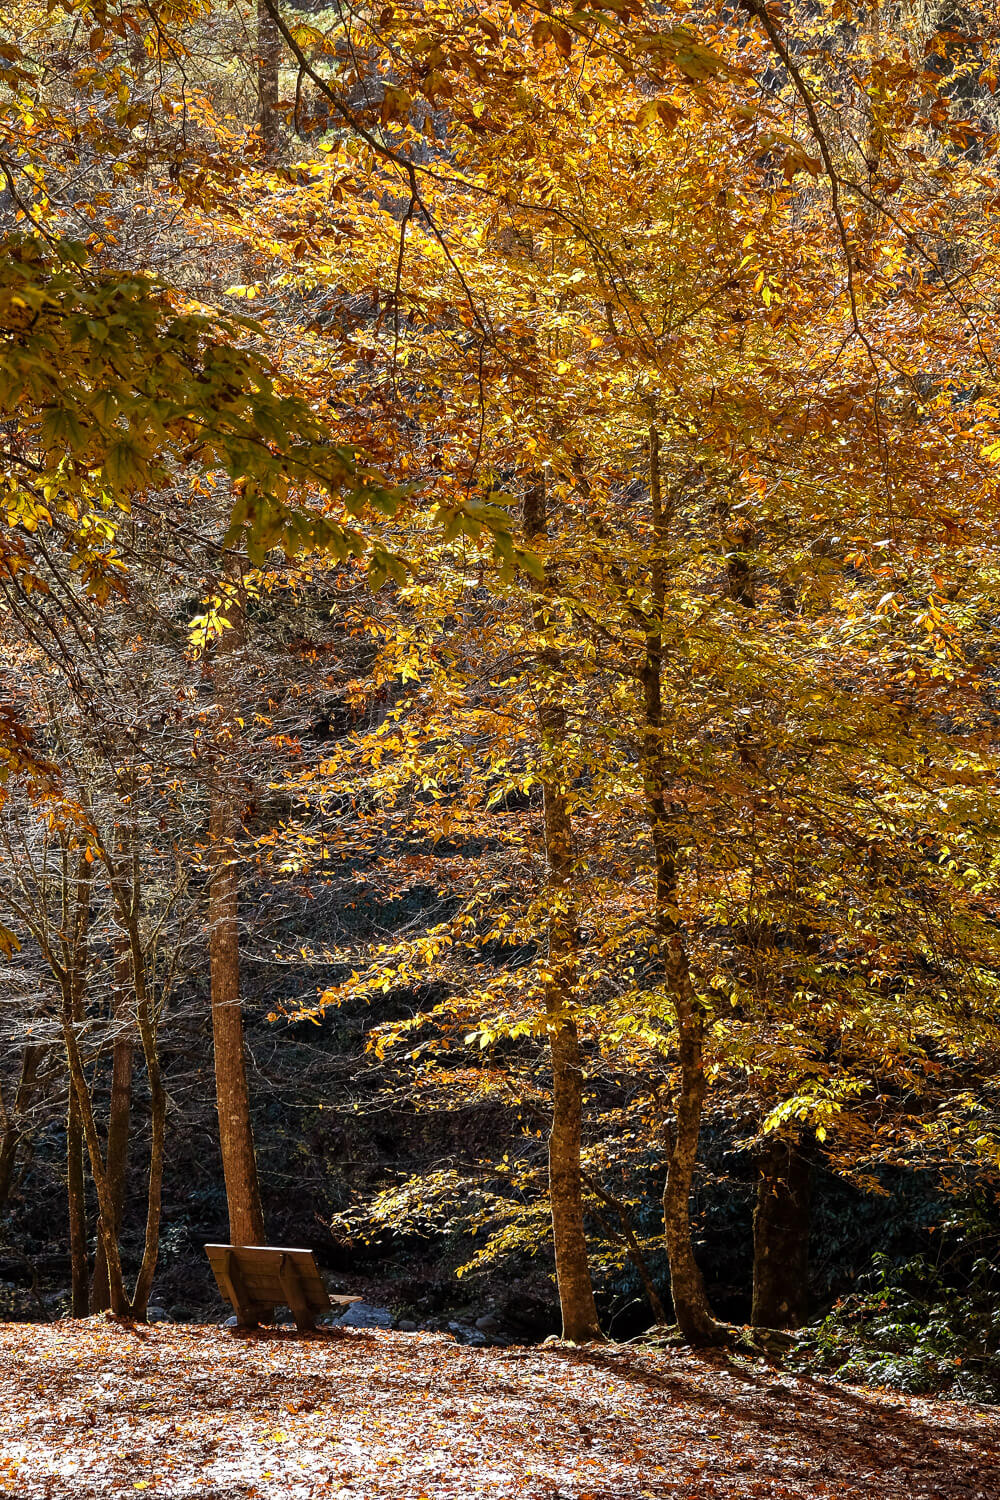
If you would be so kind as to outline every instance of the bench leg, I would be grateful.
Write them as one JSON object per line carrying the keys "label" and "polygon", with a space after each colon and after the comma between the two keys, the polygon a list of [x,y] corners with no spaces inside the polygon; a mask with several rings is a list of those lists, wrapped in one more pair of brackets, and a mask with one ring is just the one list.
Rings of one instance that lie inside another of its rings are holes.
{"label": "bench leg", "polygon": [[292,1312],[298,1332],[315,1331],[315,1317],[308,1304],[297,1269],[287,1256],[283,1256],[279,1266],[279,1278],[288,1306]]}
{"label": "bench leg", "polygon": [[264,1310],[251,1301],[235,1258],[230,1251],[226,1256],[225,1266],[221,1274],[226,1293],[236,1313],[237,1325],[241,1330],[252,1331],[258,1328],[261,1314]]}

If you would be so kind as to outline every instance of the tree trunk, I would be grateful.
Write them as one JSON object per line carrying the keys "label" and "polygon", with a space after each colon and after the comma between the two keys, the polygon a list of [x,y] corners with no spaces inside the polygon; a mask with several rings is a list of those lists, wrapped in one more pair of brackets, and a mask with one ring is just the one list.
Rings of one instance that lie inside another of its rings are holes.
{"label": "tree trunk", "polygon": [[[165,1152],[167,1098],[161,1076],[156,1033],[156,1017],[148,979],[139,915],[141,904],[141,870],[137,846],[133,843],[129,857],[118,862],[104,855],[110,885],[124,937],[116,963],[119,1000],[118,1022],[123,1026],[130,1020],[128,996],[134,997],[134,1016],[142,1047],[150,1095],[151,1143],[147,1185],[147,1211],[143,1255],[131,1299],[126,1302],[129,1315],[144,1322],[158,1258]],[[109,1220],[103,1207],[101,1217],[103,1257],[110,1305],[116,1310],[110,1255],[117,1259],[127,1153],[133,1051],[132,1039],[123,1035],[119,1040],[128,1042],[126,1077],[124,1048],[121,1054],[122,1075],[118,1078],[118,1041],[115,1056],[117,1094],[114,1081],[108,1139],[108,1159],[102,1175],[108,1189],[106,1197],[117,1210]]]}
{"label": "tree trunk", "polygon": [[[73,1317],[85,1317],[89,1309],[89,1261],[87,1247],[86,1201],[85,1196],[83,1115],[78,1093],[70,1079],[67,1119],[67,1186],[71,1272],[71,1304]],[[92,884],[89,863],[80,855],[75,879],[71,879],[64,863],[64,951],[66,959],[63,984],[64,1005],[73,1030],[83,1020]]]}
{"label": "tree trunk", "polygon": [[67,1193],[71,1274],[71,1311],[74,1318],[86,1317],[88,1310],[88,1291],[89,1279],[84,1172],[84,1139],[81,1113],[76,1092],[70,1082],[67,1117]]}
{"label": "tree trunk", "polygon": [[0,1136],[0,1213],[6,1207],[12,1187],[18,1147],[23,1135],[23,1122],[31,1103],[38,1081],[38,1071],[46,1049],[42,1044],[27,1043],[23,1049],[20,1074],[12,1111],[9,1115],[5,1112],[3,1130]]}
{"label": "tree trunk", "polygon": [[662,1202],[665,1233],[675,1317],[685,1339],[696,1346],[726,1342],[726,1330],[712,1315],[699,1266],[694,1255],[690,1216],[690,1204],[706,1084],[703,1057],[704,1020],[690,986],[686,955],[675,951],[668,960],[672,970],[679,1039],[680,1084],[676,1102],[676,1117]]}
{"label": "tree trunk", "polygon": [[[580,1165],[582,1109],[582,1080],[576,1024],[570,1019],[562,1018],[550,1033],[550,1053],[553,1077],[553,1110],[548,1145],[549,1184],[557,1283],[562,1321],[562,1338],[574,1342],[584,1342],[602,1338],[590,1275],[583,1217]],[[556,1006],[547,1002],[549,1016],[556,1018]]]}
{"label": "tree trunk", "polygon": [[617,1214],[621,1226],[620,1235],[616,1236],[613,1227],[607,1219],[599,1219],[612,1237],[617,1237],[626,1249],[636,1269],[645,1292],[656,1324],[661,1326],[667,1323],[664,1307],[654,1284],[630,1215],[624,1203],[616,1198],[587,1175],[583,1173],[583,1181],[588,1188]]}
{"label": "tree trunk", "polygon": [[[150,998],[140,933],[137,920],[138,904],[136,899],[133,906],[129,933],[136,1004],[136,1016],[150,1093],[151,1125],[151,1142],[147,1192],[147,1213],[143,1254],[131,1301],[133,1317],[145,1319],[158,1257],[165,1150],[167,1095],[163,1085],[158,1052],[155,1016]],[[139,869],[137,859],[133,868],[133,890],[138,891]]]}
{"label": "tree trunk", "polygon": [[279,101],[279,72],[282,46],[280,34],[264,0],[257,0],[257,53],[259,108],[259,124],[262,148],[266,157],[273,157],[281,146],[281,118],[277,108]]}
{"label": "tree trunk", "polygon": [[240,959],[238,913],[237,845],[242,831],[234,793],[226,778],[227,748],[235,729],[230,672],[232,655],[242,642],[244,631],[242,611],[235,596],[228,606],[230,625],[218,640],[215,653],[215,668],[220,717],[220,744],[210,786],[210,849],[211,867],[209,887],[210,981],[219,1133],[229,1216],[230,1241],[235,1244],[259,1244],[264,1242],[264,1225],[251,1122],[240,989]]}
{"label": "tree trunk", "polygon": [[651,567],[651,603],[644,656],[640,671],[644,711],[642,756],[646,813],[655,860],[654,927],[655,943],[665,983],[673,999],[678,1032],[680,1082],[676,1103],[676,1124],[670,1149],[663,1198],[664,1227],[675,1316],[682,1334],[690,1343],[702,1345],[725,1341],[725,1330],[712,1315],[693,1249],[690,1218],[690,1203],[706,1085],[703,1056],[705,1018],[693,985],[684,928],[678,916],[678,852],[671,828],[666,792],[667,778],[662,697],[663,646],[662,628],[665,599],[664,556],[669,518],[663,507],[657,428],[652,424],[649,439],[653,551]]}
{"label": "tree trunk", "polygon": [[[111,1310],[118,1316],[128,1316],[129,1309],[123,1283],[117,1237],[113,1230],[115,1219],[114,1202],[77,1035],[77,1026],[82,1019],[91,887],[91,866],[84,853],[79,856],[73,895],[73,940],[64,946],[66,963],[59,971],[62,996],[62,1026],[70,1084],[70,1118],[78,1120],[82,1131],[98,1202],[100,1239],[105,1253]],[[81,1316],[86,1314],[90,1302],[85,1258]]]}
{"label": "tree trunk", "polygon": [[763,1154],[754,1219],[754,1249],[752,1323],[757,1327],[781,1329],[798,1327],[805,1321],[808,1310],[808,1254],[812,1167],[800,1142],[774,1136]]}
{"label": "tree trunk", "polygon": [[[117,954],[115,967],[117,996],[116,1023],[120,1030],[113,1043],[111,1092],[109,1106],[106,1163],[115,1209],[115,1220],[111,1230],[119,1238],[124,1204],[126,1171],[131,1119],[131,1104],[134,1044],[130,1031],[130,1015],[131,967],[128,950],[124,949]],[[91,1312],[103,1311],[111,1306],[103,1228],[100,1224],[91,1292]]]}
{"label": "tree trunk", "polygon": [[210,979],[219,1131],[230,1226],[230,1241],[235,1244],[261,1244],[265,1236],[251,1123],[240,990],[237,878],[234,845],[239,832],[238,819],[227,793],[215,787],[212,794],[210,829],[212,868],[210,887]]}
{"label": "tree trunk", "polygon": [[[101,1143],[72,1017],[64,1003],[63,1026],[71,1090],[74,1094],[98,1201],[101,1226],[100,1231],[105,1250],[111,1310],[118,1316],[129,1316],[130,1309],[124,1287],[117,1238],[107,1227],[114,1224],[114,1202],[101,1150]],[[86,1283],[82,1316],[87,1311]]]}
{"label": "tree trunk", "polygon": [[[573,1014],[576,918],[572,887],[572,824],[566,797],[555,775],[543,773],[544,835],[550,903],[548,926],[548,973],[545,994],[553,1084],[552,1118],[548,1146],[549,1185],[557,1284],[562,1320],[562,1338],[576,1343],[602,1338],[590,1275],[583,1217],[581,1167],[582,1121],[582,1076],[577,1028]],[[538,690],[538,725],[543,754],[552,755],[565,736],[565,718],[551,679],[559,666],[556,652],[543,646],[537,654],[542,677]],[[546,494],[544,477],[539,476],[524,496],[524,531],[528,546],[546,534]],[[545,582],[534,581],[533,625],[540,636],[545,630]]]}

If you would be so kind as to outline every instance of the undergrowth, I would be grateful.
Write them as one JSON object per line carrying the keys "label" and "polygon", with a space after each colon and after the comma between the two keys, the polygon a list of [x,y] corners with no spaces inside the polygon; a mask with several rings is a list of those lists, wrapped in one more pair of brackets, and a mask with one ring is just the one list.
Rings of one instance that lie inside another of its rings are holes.
{"label": "undergrowth", "polygon": [[802,1330],[788,1360],[789,1366],[859,1384],[896,1389],[909,1394],[931,1394],[994,1404],[1000,1403],[1000,1271],[992,1260],[980,1256],[958,1277],[953,1266],[943,1267],[922,1255],[900,1265],[879,1254],[871,1272],[859,1281],[857,1290],[839,1300],[823,1321]]}

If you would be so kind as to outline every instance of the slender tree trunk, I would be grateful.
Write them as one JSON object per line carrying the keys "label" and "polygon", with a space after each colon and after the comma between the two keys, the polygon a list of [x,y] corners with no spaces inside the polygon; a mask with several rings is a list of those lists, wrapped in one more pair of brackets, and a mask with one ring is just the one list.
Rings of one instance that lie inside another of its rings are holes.
{"label": "slender tree trunk", "polygon": [[158,1257],[162,1203],[162,1190],[165,1156],[167,1097],[162,1081],[154,1025],[149,1013],[140,1008],[138,1020],[151,1097],[151,1148],[148,1172],[147,1207],[143,1257],[137,1277],[131,1303],[133,1316],[145,1320]]}
{"label": "slender tree trunk", "polygon": [[[114,1201],[102,1153],[99,1133],[71,1012],[64,1002],[63,1013],[63,1031],[72,1092],[75,1097],[98,1201],[102,1239],[105,1249],[111,1310],[118,1316],[129,1316],[130,1309],[124,1286],[117,1237],[107,1228],[114,1223]],[[83,1307],[86,1313],[87,1301],[85,1297]]]}
{"label": "slender tree trunk", "polygon": [[277,108],[279,101],[279,71],[282,47],[280,34],[264,0],[257,0],[257,52],[259,108],[259,124],[262,148],[267,157],[275,156],[280,146],[281,136],[281,117]]}
{"label": "slender tree trunk", "polygon": [[226,792],[213,790],[210,825],[213,866],[210,885],[210,979],[219,1131],[230,1225],[230,1241],[235,1244],[260,1244],[264,1240],[264,1227],[251,1124],[240,989],[237,880],[234,846],[239,833],[238,818]]}
{"label": "slender tree trunk", "polygon": [[[543,784],[544,831],[550,902],[548,934],[548,979],[545,994],[553,1084],[552,1118],[548,1146],[549,1184],[557,1283],[562,1321],[562,1337],[574,1343],[602,1338],[591,1281],[583,1217],[581,1166],[582,1122],[582,1075],[577,1028],[573,1014],[573,986],[575,975],[576,917],[572,885],[572,825],[567,800],[555,774],[546,774]],[[545,646],[537,652],[542,675],[538,693],[538,722],[542,751],[551,756],[565,736],[565,717],[552,680],[558,668],[557,654]],[[546,494],[544,477],[540,475],[525,494],[524,531],[529,546],[546,534]],[[545,583],[534,583],[533,624],[540,637],[546,629]]]}
{"label": "slender tree trunk", "polygon": [[[548,1146],[549,1184],[557,1282],[561,1309],[563,1338],[573,1342],[585,1342],[602,1337],[591,1281],[584,1228],[580,1168],[582,1106],[581,1072],[577,1031],[573,1020],[561,1018],[550,1033],[550,1051],[553,1079],[553,1110]],[[554,1003],[546,1003],[553,1021],[559,1014]]]}
{"label": "slender tree trunk", "polygon": [[80,1109],[76,1092],[70,1083],[67,1116],[67,1192],[71,1273],[71,1309],[74,1319],[87,1316],[89,1276],[84,1173],[84,1136]]}
{"label": "slender tree trunk", "polygon": [[4,1121],[0,1144],[0,1213],[6,1207],[12,1187],[18,1147],[23,1135],[23,1123],[32,1101],[38,1081],[38,1073],[46,1048],[41,1044],[27,1043],[22,1053],[20,1074],[11,1114],[4,1113]]}
{"label": "slender tree trunk", "polygon": [[145,1320],[158,1257],[165,1155],[167,1098],[162,1079],[157,1042],[155,1014],[150,996],[138,919],[139,861],[134,856],[132,889],[135,894],[130,915],[129,935],[133,983],[136,1000],[136,1017],[150,1092],[151,1142],[147,1192],[147,1212],[143,1254],[131,1301],[133,1316]]}
{"label": "slender tree trunk", "polygon": [[[583,1181],[588,1188],[617,1214],[621,1227],[619,1238],[633,1262],[647,1297],[656,1325],[665,1325],[667,1320],[664,1308],[650,1273],[631,1217],[625,1204],[607,1191],[587,1175],[583,1173]],[[600,1220],[611,1236],[615,1238],[615,1231],[607,1219]]]}
{"label": "slender tree trunk", "polygon": [[[88,1311],[89,1293],[89,1269],[85,1196],[83,1119],[79,1096],[70,1082],[67,1121],[67,1185],[71,1271],[71,1304],[73,1317],[85,1317]],[[64,864],[63,890],[64,952],[66,959],[63,986],[64,1002],[73,1031],[83,1019],[92,885],[90,866],[82,854],[79,858],[75,879],[70,879],[68,866]]]}
{"label": "slender tree trunk", "polygon": [[264,1224],[252,1131],[241,1000],[237,861],[236,852],[242,830],[234,792],[226,778],[226,748],[236,728],[230,671],[232,656],[242,642],[244,631],[242,612],[235,597],[227,612],[230,623],[215,647],[215,669],[221,720],[219,748],[210,786],[210,847],[211,867],[209,888],[210,978],[218,1120],[230,1226],[230,1241],[235,1244],[261,1244],[264,1239]]}
{"label": "slender tree trunk", "polygon": [[[878,184],[886,146],[885,133],[873,100],[869,96],[858,127],[853,133],[861,148],[865,175],[870,196],[859,201],[855,224],[856,254],[870,263],[874,241],[884,217],[877,206],[882,193]],[[886,39],[882,36],[883,20],[879,7],[873,6],[863,19],[862,31],[870,48],[868,56],[879,56],[883,51]],[[929,32],[918,39],[911,34],[910,41],[919,45],[929,40]],[[918,10],[916,6],[907,6],[911,20]],[[933,7],[927,7],[925,15],[934,15]]]}
{"label": "slender tree trunk", "polygon": [[668,959],[668,975],[672,969],[679,1037],[680,1085],[676,1102],[676,1123],[670,1149],[666,1182],[663,1194],[663,1215],[674,1309],[679,1328],[687,1341],[698,1346],[726,1341],[725,1328],[712,1316],[702,1276],[694,1254],[690,1215],[690,1204],[706,1084],[703,1057],[704,1020],[689,984],[686,955],[675,951]]}
{"label": "slender tree trunk", "polygon": [[[165,1154],[167,1098],[161,1075],[156,1032],[156,1016],[149,983],[139,917],[141,905],[141,871],[137,845],[133,842],[127,861],[117,862],[105,855],[110,886],[125,937],[117,958],[119,1020],[123,1025],[129,1018],[128,995],[134,997],[135,1015],[150,1092],[151,1143],[147,1185],[147,1211],[143,1255],[131,1299],[126,1299],[119,1267],[118,1286],[129,1315],[144,1322],[158,1258]],[[100,1188],[102,1239],[110,1305],[117,1311],[112,1254],[117,1265],[125,1164],[128,1140],[128,1106],[130,1102],[133,1047],[129,1037],[127,1090],[123,1076],[119,1096],[119,1114],[113,1107],[109,1127],[108,1159],[100,1174],[108,1192],[102,1197]],[[104,1205],[105,1198],[118,1209],[109,1220]]]}
{"label": "slender tree trunk", "polygon": [[[130,1029],[131,965],[127,946],[118,952],[115,965],[116,987],[116,1024],[119,1029],[113,1044],[111,1091],[109,1109],[106,1162],[115,1209],[115,1221],[111,1228],[116,1238],[120,1238],[124,1200],[130,1127],[134,1044]],[[111,1307],[108,1281],[104,1226],[100,1224],[91,1292],[91,1312],[99,1312]]]}
{"label": "slender tree trunk", "polygon": [[679,862],[666,797],[667,774],[662,696],[663,647],[662,626],[665,599],[664,556],[669,518],[663,506],[657,428],[650,426],[650,486],[653,529],[652,596],[641,674],[644,706],[643,769],[646,811],[655,860],[654,929],[657,951],[666,984],[673,998],[679,1038],[679,1087],[676,1103],[676,1123],[670,1147],[663,1199],[664,1228],[675,1316],[682,1334],[691,1343],[704,1345],[723,1341],[726,1332],[711,1313],[701,1274],[694,1255],[690,1217],[690,1204],[706,1086],[703,1052],[705,1019],[692,982],[685,932],[677,913]]}
{"label": "slender tree trunk", "polygon": [[801,1142],[775,1137],[769,1142],[763,1156],[754,1219],[754,1252],[752,1322],[757,1327],[780,1329],[801,1326],[808,1314],[808,1254],[812,1168]]}
{"label": "slender tree trunk", "polygon": [[[73,896],[73,940],[63,948],[67,959],[61,971],[55,965],[54,972],[61,972],[62,1024],[73,1106],[81,1125],[98,1202],[101,1240],[105,1251],[111,1309],[116,1315],[127,1316],[129,1309],[124,1287],[117,1238],[112,1229],[115,1219],[114,1202],[76,1030],[83,1017],[83,987],[85,982],[91,886],[91,865],[82,853],[79,858]],[[86,1313],[89,1301],[89,1284],[85,1279],[82,1294],[82,1315]]]}

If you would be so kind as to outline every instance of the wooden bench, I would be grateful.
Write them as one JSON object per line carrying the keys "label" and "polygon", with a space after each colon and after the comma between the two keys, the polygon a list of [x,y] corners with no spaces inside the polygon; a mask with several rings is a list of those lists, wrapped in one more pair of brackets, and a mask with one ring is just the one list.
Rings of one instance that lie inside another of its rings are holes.
{"label": "wooden bench", "polygon": [[272,1322],[276,1305],[288,1305],[299,1331],[315,1330],[317,1315],[330,1309],[333,1302],[343,1307],[364,1299],[357,1295],[328,1295],[311,1251],[301,1248],[207,1244],[205,1248],[221,1294],[232,1304],[240,1329],[255,1329],[263,1322]]}

